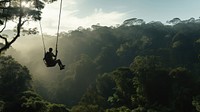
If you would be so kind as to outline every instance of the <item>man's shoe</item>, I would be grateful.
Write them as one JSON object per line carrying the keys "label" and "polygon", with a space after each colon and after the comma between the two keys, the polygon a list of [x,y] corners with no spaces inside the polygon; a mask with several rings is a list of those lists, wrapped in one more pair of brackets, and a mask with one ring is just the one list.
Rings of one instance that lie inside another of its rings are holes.
{"label": "man's shoe", "polygon": [[60,70],[64,69],[65,67],[65,65],[62,65],[60,68]]}
{"label": "man's shoe", "polygon": [[64,67],[60,67],[60,70],[64,69]]}

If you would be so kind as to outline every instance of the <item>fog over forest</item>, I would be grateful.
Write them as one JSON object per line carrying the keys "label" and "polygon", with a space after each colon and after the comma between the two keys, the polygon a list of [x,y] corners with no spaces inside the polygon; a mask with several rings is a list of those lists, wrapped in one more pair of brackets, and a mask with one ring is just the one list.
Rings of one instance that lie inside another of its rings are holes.
{"label": "fog over forest", "polygon": [[[47,68],[43,61],[44,53],[41,35],[28,35],[22,36],[6,51],[5,55],[0,57],[0,71],[2,75],[0,78],[0,82],[3,86],[0,89],[4,93],[0,93],[0,109],[10,112],[14,109],[20,110],[20,112],[37,112],[41,111],[46,112],[68,112],[66,111],[75,112],[148,112],[196,112],[200,111],[200,93],[199,89],[200,85],[200,62],[199,58],[200,54],[200,19],[191,18],[186,20],[181,20],[177,18],[170,20],[165,24],[158,21],[154,21],[147,23],[143,19],[132,18],[124,21],[121,25],[115,26],[109,26],[93,25],[89,28],[80,27],[75,30],[67,32],[61,32],[58,45],[58,57],[67,66],[61,71],[58,66]],[[46,50],[51,46],[55,50],[56,36],[44,35]],[[14,88],[6,89],[13,86],[21,88],[16,90]],[[3,66],[5,62],[9,66]],[[15,97],[9,98],[10,94]],[[13,73],[5,72],[9,70]]]}

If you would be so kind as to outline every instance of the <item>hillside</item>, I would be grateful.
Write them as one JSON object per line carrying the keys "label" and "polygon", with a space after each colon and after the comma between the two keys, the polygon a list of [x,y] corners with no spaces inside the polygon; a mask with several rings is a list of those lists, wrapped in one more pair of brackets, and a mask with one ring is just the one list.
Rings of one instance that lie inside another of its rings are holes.
{"label": "hillside", "polygon": [[[70,108],[72,112],[86,112],[90,111],[94,112],[99,111],[114,112],[118,111],[135,112],[144,112],[148,111],[153,112],[194,112],[199,111],[199,99],[200,91],[197,89],[200,87],[199,78],[199,70],[200,64],[199,60],[200,50],[200,23],[198,19],[192,18],[188,20],[180,21],[176,18],[168,22],[172,25],[167,25],[160,22],[159,21],[147,23],[140,19],[133,18],[125,21],[123,24],[115,27],[111,27],[96,25],[94,25],[90,28],[84,28],[80,27],[76,30],[68,32],[62,32],[59,41],[59,57],[67,66],[65,70],[61,71],[57,67],[53,68],[46,68],[42,62],[43,54],[42,48],[37,46],[32,46],[33,49],[29,51],[17,50],[10,53],[18,62],[27,66],[33,75],[33,86],[36,92],[48,101],[65,105]],[[54,36],[50,37],[47,37],[48,46],[54,46]],[[28,42],[24,45],[30,45]]]}

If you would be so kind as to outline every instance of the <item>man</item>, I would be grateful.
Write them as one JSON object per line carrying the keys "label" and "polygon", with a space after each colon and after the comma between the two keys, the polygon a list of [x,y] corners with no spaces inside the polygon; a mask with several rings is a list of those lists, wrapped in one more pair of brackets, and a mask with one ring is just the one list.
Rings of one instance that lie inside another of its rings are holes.
{"label": "man", "polygon": [[44,59],[46,63],[47,67],[52,67],[56,65],[57,63],[59,65],[60,69],[60,70],[64,69],[65,65],[63,65],[60,59],[56,59],[57,55],[57,51],[58,52],[56,49],[56,55],[55,55],[52,53],[53,49],[51,48],[49,48],[49,51],[45,53],[45,55]]}

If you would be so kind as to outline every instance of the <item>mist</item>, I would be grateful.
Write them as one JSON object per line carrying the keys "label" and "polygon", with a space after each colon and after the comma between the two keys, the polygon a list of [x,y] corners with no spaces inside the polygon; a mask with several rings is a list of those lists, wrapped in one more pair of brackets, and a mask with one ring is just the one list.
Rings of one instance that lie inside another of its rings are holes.
{"label": "mist", "polygon": [[[47,68],[44,63],[43,61],[44,53],[44,47],[43,47],[41,35],[29,35],[27,36],[21,36],[13,45],[8,51],[7,49],[6,55],[11,55],[17,61],[21,64],[27,67],[32,75],[33,81],[33,86],[36,86],[40,84],[35,85],[37,84],[34,83],[40,83],[44,88],[48,88],[50,85],[54,85],[55,81],[55,80],[59,75],[64,74],[65,74],[66,70],[60,71],[58,66],[54,67]],[[56,39],[54,36],[45,36],[45,43],[46,49],[47,51],[49,47],[55,47],[55,43]],[[63,63],[65,63],[64,60]],[[36,87],[35,87],[36,89],[38,88]],[[60,53],[58,56],[59,57]]]}
{"label": "mist", "polygon": [[[41,36],[37,35],[20,37],[7,52],[7,55],[11,55],[20,63],[25,66],[27,66],[31,73],[33,79],[32,84],[36,92],[44,98],[51,102],[64,104],[73,109],[88,108],[103,109],[114,108],[113,105],[117,106],[126,106],[126,108],[134,110],[140,108],[129,103],[131,102],[136,104],[134,105],[143,105],[138,102],[132,100],[133,96],[136,99],[141,97],[146,99],[138,99],[148,101],[147,105],[155,104],[155,102],[168,108],[173,108],[169,106],[174,99],[178,94],[174,93],[183,90],[180,88],[191,88],[190,91],[195,91],[194,94],[190,94],[188,99],[184,103],[189,106],[188,109],[195,109],[190,106],[192,106],[191,99],[195,96],[200,93],[197,89],[194,89],[199,87],[198,80],[200,79],[199,74],[199,42],[200,33],[199,32],[199,19],[191,19],[182,21],[176,18],[168,22],[174,25],[165,25],[158,21],[147,23],[141,19],[134,18],[123,21],[125,22],[121,25],[116,27],[111,27],[96,25],[94,25],[90,28],[85,28],[81,27],[68,33],[64,32],[60,33],[58,48],[58,56],[66,67],[64,70],[60,70],[58,66],[47,68],[42,60],[44,55],[43,46]],[[56,36],[45,36],[45,41],[46,49],[53,47],[55,52]],[[182,84],[182,79],[193,86],[188,85]],[[138,88],[146,91],[137,91]],[[84,106],[86,105],[93,105],[90,107]],[[149,76],[148,80],[144,78]],[[176,102],[182,103],[182,100]],[[175,87],[178,83],[179,87]]]}

